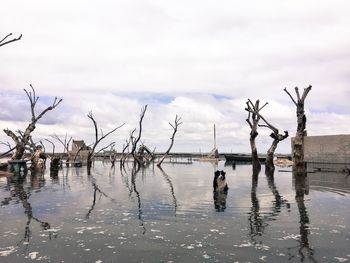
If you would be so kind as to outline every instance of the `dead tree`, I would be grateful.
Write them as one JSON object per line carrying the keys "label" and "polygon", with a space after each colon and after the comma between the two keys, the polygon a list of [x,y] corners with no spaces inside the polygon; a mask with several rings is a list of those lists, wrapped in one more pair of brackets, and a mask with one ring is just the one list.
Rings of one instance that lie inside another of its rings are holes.
{"label": "dead tree", "polygon": [[130,138],[132,137],[132,133],[131,132],[129,140],[126,140],[126,144],[124,145],[123,146],[123,147],[120,159],[120,168],[122,171],[122,167],[124,166],[125,161],[128,157],[128,153],[125,153],[125,152],[129,147],[131,140]]}
{"label": "dead tree", "polygon": [[272,132],[270,135],[270,136],[273,140],[273,141],[270,147],[267,152],[267,155],[265,163],[265,169],[268,170],[272,170],[272,172],[275,168],[273,161],[274,157],[274,154],[279,142],[283,140],[289,136],[288,133],[288,131],[284,131],[284,136],[283,134],[279,134],[279,130],[267,121],[263,116],[259,114],[261,119],[262,119],[265,124],[261,125],[258,126],[261,127],[266,127],[273,131]]}
{"label": "dead tree", "polygon": [[307,136],[306,127],[306,118],[304,108],[304,103],[306,98],[312,87],[311,85],[304,89],[302,96],[300,95],[298,87],[295,87],[295,92],[297,97],[296,101],[286,88],[284,90],[292,100],[296,107],[297,121],[297,129],[295,137],[293,141],[293,147],[292,151],[293,161],[293,170],[299,174],[305,174],[306,166],[304,160],[304,137]]}
{"label": "dead tree", "polygon": [[16,144],[16,148],[14,153],[12,156],[12,160],[18,160],[22,158],[24,154],[25,150],[25,148],[30,142],[31,134],[34,130],[36,128],[36,124],[38,121],[40,119],[49,111],[53,110],[55,108],[61,103],[62,99],[57,99],[57,97],[55,97],[55,98],[51,106],[50,106],[45,109],[38,115],[35,112],[35,108],[36,104],[39,99],[36,95],[35,91],[32,85],[30,85],[32,91],[27,91],[25,88],[24,90],[30,102],[31,111],[31,115],[32,115],[31,121],[23,133],[23,136],[19,136],[17,135],[12,131],[8,129],[4,129],[4,132],[9,136],[10,136],[15,143]]}
{"label": "dead tree", "polygon": [[137,137],[134,137],[133,134],[135,130],[131,133],[130,138],[130,142],[132,146],[131,153],[134,159],[134,161],[139,162],[137,163],[142,164],[142,160],[139,157],[136,151],[139,140],[140,141],[142,133],[142,122],[148,105],[146,105],[141,108],[141,111],[139,123],[139,128]]}
{"label": "dead tree", "polygon": [[137,155],[136,155],[140,164],[141,164],[144,166],[150,164],[155,158],[155,148],[152,152],[144,143],[141,143],[140,147],[138,148]]}
{"label": "dead tree", "polygon": [[72,136],[70,136],[68,140],[67,135],[67,133],[66,132],[64,139],[64,140],[60,138],[57,134],[51,135],[49,136],[52,137],[54,139],[55,139],[60,142],[63,147],[63,158],[67,153],[67,157],[66,164],[68,165],[69,162],[75,160],[76,157],[79,152],[78,151],[74,157],[71,152],[69,150],[70,143],[72,140]]}
{"label": "dead tree", "polygon": [[260,116],[259,112],[268,104],[266,103],[260,107],[260,102],[258,99],[254,104],[250,99],[246,102],[247,108],[246,106],[245,110],[248,111],[248,116],[246,120],[249,125],[251,129],[250,136],[250,142],[252,154],[252,159],[253,169],[260,170],[261,166],[258,156],[256,144],[255,140],[258,135],[257,128],[258,130],[258,124],[260,120]]}
{"label": "dead tree", "polygon": [[57,155],[55,155],[55,145],[51,140],[47,139],[44,139],[52,145],[52,155],[48,154],[48,156],[50,160],[50,176],[55,177],[59,176],[58,175],[58,171],[61,165],[61,157]]}
{"label": "dead tree", "polygon": [[95,142],[94,142],[92,147],[90,148],[88,153],[87,160],[88,174],[90,170],[92,165],[92,161],[96,154],[106,149],[115,143],[113,142],[106,146],[100,149],[99,151],[95,152],[97,145],[104,139],[109,135],[111,134],[126,124],[124,123],[105,134],[104,135],[102,129],[101,132],[101,136],[99,135],[97,122],[95,120],[91,111],[87,116],[93,123],[95,131]]}
{"label": "dead tree", "polygon": [[8,39],[11,35],[12,37],[12,33],[9,33],[9,34],[4,37],[4,38],[0,40],[0,47],[13,42],[20,40],[22,38],[22,34],[17,38]]}
{"label": "dead tree", "polygon": [[158,161],[157,165],[159,168],[166,157],[169,153],[172,147],[173,147],[175,135],[178,129],[179,125],[180,125],[183,123],[179,121],[182,119],[176,115],[175,119],[174,124],[173,124],[169,122],[169,124],[173,129],[173,133],[171,139],[170,137],[171,142],[168,149],[167,150],[161,159]]}
{"label": "dead tree", "polygon": [[113,144],[109,147],[111,147],[110,150],[110,157],[109,155],[111,163],[111,168],[115,167],[115,162],[117,158],[117,151],[114,149],[115,145],[116,144]]}

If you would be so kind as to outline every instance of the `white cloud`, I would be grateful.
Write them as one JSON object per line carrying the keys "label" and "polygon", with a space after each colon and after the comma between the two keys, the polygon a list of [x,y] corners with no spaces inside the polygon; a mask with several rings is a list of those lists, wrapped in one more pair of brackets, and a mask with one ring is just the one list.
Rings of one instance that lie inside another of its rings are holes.
{"label": "white cloud", "polygon": [[[55,132],[84,138],[88,141],[92,139],[91,122],[85,115],[90,109],[105,132],[122,123],[128,123],[117,133],[118,141],[127,137],[129,130],[136,127],[141,106],[146,103],[150,104],[145,120],[144,140],[162,150],[167,147],[171,130],[168,124],[178,113],[183,120],[174,149],[190,151],[209,150],[212,146],[212,125],[216,122],[218,133],[218,143],[224,151],[249,151],[248,137],[249,129],[245,122],[244,104],[247,98],[269,101],[269,106],[263,111],[267,118],[282,130],[289,130],[292,136],[295,128],[295,108],[282,88],[287,87],[292,92],[295,85],[302,89],[312,83],[313,88],[307,99],[309,134],[349,133],[348,120],[350,109],[348,102],[349,95],[350,37],[348,12],[350,5],[348,1],[255,1],[251,2],[233,1],[208,1],[166,2],[157,0],[143,1],[105,1],[101,2],[65,1],[27,1],[15,0],[2,3],[1,29],[0,36],[11,32],[24,35],[22,40],[0,48],[0,83],[1,101],[0,127],[24,128],[29,115],[25,95],[21,90],[33,83],[43,100],[41,107],[45,107],[55,95],[65,100],[54,112],[43,118],[35,133],[40,137]],[[259,147],[265,150],[269,144],[268,131],[261,130],[259,137]],[[281,142],[281,151],[289,151],[289,142]],[[0,140],[8,140],[2,134]]]}

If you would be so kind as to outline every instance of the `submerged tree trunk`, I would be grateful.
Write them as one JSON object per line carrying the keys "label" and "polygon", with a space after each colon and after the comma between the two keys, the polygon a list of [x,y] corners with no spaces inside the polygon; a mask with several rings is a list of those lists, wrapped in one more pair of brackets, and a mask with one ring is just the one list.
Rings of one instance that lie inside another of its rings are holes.
{"label": "submerged tree trunk", "polygon": [[31,123],[29,124],[24,132],[19,132],[19,135],[17,135],[9,129],[4,129],[5,133],[12,138],[16,145],[15,151],[11,159],[14,160],[18,160],[22,158],[24,154],[26,146],[30,143],[31,137],[31,133],[35,130],[36,126],[35,126],[39,119],[43,117],[43,115],[52,110],[59,105],[62,100],[55,97],[54,101],[53,101],[52,105],[43,110],[38,116],[35,112],[35,107],[39,97],[37,97],[34,89],[32,85],[30,85],[31,91],[24,90],[30,102],[32,118],[31,119]]}
{"label": "submerged tree trunk", "polygon": [[33,171],[43,171],[45,168],[46,156],[44,152],[43,151],[41,146],[37,146],[34,153],[32,155],[31,160],[31,164],[32,162],[30,169]]}
{"label": "submerged tree trunk", "polygon": [[293,161],[293,171],[300,175],[305,174],[306,170],[306,164],[304,160],[304,137],[307,136],[306,127],[306,118],[304,108],[304,103],[307,96],[312,87],[311,85],[304,89],[302,96],[300,96],[298,87],[295,87],[295,90],[297,97],[296,101],[287,90],[286,87],[284,90],[289,96],[293,102],[296,106],[297,110],[296,109],[297,117],[297,129],[295,137],[293,141],[293,147],[292,151]]}
{"label": "submerged tree trunk", "polygon": [[123,126],[124,126],[125,123],[117,127],[105,134],[104,135],[102,129],[101,132],[101,136],[99,136],[98,127],[97,123],[93,116],[92,112],[88,112],[90,113],[86,116],[93,122],[95,133],[95,141],[91,149],[89,150],[87,158],[87,172],[89,176],[91,172],[92,162],[93,164],[93,159],[96,153],[100,152],[110,147],[116,143],[114,142],[113,142],[99,150],[100,151],[95,152],[97,145],[105,138],[109,135],[117,130]]}
{"label": "submerged tree trunk", "polygon": [[252,129],[252,131],[250,133],[250,142],[252,158],[253,169],[255,170],[259,170],[261,166],[258,156],[258,154],[255,140],[258,135],[258,131],[257,133],[256,129]]}
{"label": "submerged tree trunk", "polygon": [[260,102],[261,101],[257,100],[254,105],[250,99],[246,102],[247,108],[244,110],[248,111],[248,117],[246,120],[249,125],[251,129],[250,136],[250,143],[252,155],[252,160],[253,170],[255,170],[260,171],[261,167],[261,165],[258,156],[257,148],[255,140],[258,135],[257,128],[258,128],[258,124],[260,120],[260,113],[259,115],[260,110],[264,108],[267,104],[266,102],[262,107],[259,106]]}
{"label": "submerged tree trunk", "polygon": [[180,122],[181,118],[180,116],[179,119],[177,115],[176,115],[174,123],[174,125],[170,123],[169,124],[173,129],[173,133],[171,139],[170,137],[171,142],[169,147],[161,159],[158,161],[157,166],[159,166],[159,168],[166,157],[169,153],[174,143],[175,134],[176,134],[178,127],[178,126],[182,124],[182,122]]}

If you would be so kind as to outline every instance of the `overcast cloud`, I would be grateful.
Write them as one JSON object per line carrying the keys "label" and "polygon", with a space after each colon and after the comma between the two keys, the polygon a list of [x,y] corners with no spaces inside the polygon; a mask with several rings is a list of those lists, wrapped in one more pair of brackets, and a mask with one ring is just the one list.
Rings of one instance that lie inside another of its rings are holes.
{"label": "overcast cloud", "polygon": [[[142,104],[150,104],[145,119],[143,142],[161,151],[167,148],[171,131],[168,122],[174,120],[176,113],[183,118],[173,151],[209,151],[212,147],[212,127],[216,122],[219,151],[224,152],[249,152],[249,128],[245,121],[246,115],[244,109],[247,98],[270,102],[264,110],[264,116],[279,128],[294,134],[296,123],[295,108],[283,90],[285,86],[292,92],[296,85],[303,89],[312,83],[313,87],[306,101],[308,135],[350,133],[350,107],[348,102],[350,95],[350,1],[162,1],[158,0],[102,1],[46,1],[42,0],[26,1],[6,0],[1,3],[2,14],[0,18],[0,38],[11,32],[15,35],[24,34],[21,40],[0,48],[0,128],[24,129],[30,118],[29,105],[23,90],[32,83],[41,97],[38,110],[50,104],[55,96],[63,99],[63,103],[44,117],[33,134],[38,140],[54,133],[61,134],[67,133],[77,139],[85,139],[88,143],[92,141],[92,123],[85,115],[92,110],[100,126],[106,131],[125,122],[125,126],[109,139],[117,142],[119,150],[131,129],[136,128]],[[268,131],[260,129],[258,140],[259,151],[265,151],[271,142]],[[290,152],[290,139],[281,143],[277,151]],[[0,133],[0,141],[11,141],[5,134]]]}

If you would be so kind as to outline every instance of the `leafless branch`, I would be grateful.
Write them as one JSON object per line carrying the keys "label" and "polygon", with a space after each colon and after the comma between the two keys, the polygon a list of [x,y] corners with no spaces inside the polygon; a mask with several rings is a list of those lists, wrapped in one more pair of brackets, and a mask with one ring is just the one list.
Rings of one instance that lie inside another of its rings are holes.
{"label": "leafless branch", "polygon": [[177,131],[179,126],[182,124],[180,116],[179,118],[177,114],[174,121],[174,124],[170,123],[169,124],[173,129],[173,133],[170,139],[171,141],[169,147],[163,156],[159,161],[157,164],[158,167],[159,165],[159,168],[166,157],[169,153],[172,147],[173,147],[175,135]]}
{"label": "leafless branch", "polygon": [[138,143],[141,138],[142,130],[142,122],[148,105],[146,105],[142,107],[140,116],[139,125],[139,132],[137,137],[135,138],[133,138],[132,143],[132,149],[131,153],[135,158],[135,153],[137,146]]}
{"label": "leafless branch", "polygon": [[286,87],[285,89],[284,87],[284,90],[288,95],[296,106],[297,106],[297,102],[295,101],[293,97],[289,92]]}
{"label": "leafless branch", "polygon": [[54,156],[55,152],[55,145],[51,140],[47,139],[44,139],[52,145],[52,150],[53,148],[52,153],[52,158]]}
{"label": "leafless branch", "polygon": [[17,38],[15,38],[5,41],[8,37],[12,36],[12,33],[11,33],[7,35],[1,40],[0,41],[0,47],[10,43],[13,42],[20,40],[22,38],[22,34]]}

